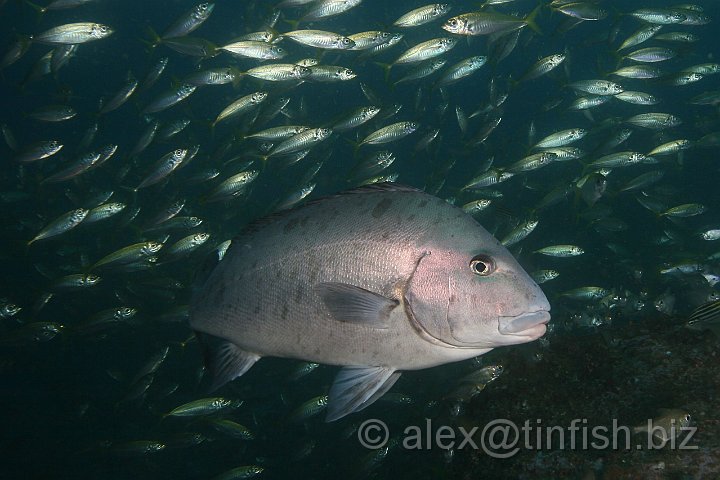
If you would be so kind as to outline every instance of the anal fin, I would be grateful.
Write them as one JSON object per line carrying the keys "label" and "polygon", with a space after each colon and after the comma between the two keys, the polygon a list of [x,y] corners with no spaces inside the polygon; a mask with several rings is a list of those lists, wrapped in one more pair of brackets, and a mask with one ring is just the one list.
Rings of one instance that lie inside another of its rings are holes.
{"label": "anal fin", "polygon": [[259,355],[243,351],[233,343],[223,339],[207,334],[196,332],[199,342],[203,349],[206,369],[211,377],[211,385],[209,389],[210,392],[214,391],[248,371],[252,366],[256,362],[261,358]]}
{"label": "anal fin", "polygon": [[331,422],[354,412],[360,411],[373,403],[391,388],[402,374],[389,367],[353,366],[346,366],[338,373],[329,392],[326,422]]}

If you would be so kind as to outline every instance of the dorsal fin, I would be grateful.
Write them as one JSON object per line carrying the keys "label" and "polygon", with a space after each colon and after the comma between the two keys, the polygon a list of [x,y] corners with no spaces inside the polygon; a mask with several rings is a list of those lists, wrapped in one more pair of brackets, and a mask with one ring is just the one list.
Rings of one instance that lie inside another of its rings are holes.
{"label": "dorsal fin", "polygon": [[423,192],[420,189],[402,184],[391,182],[378,182],[380,183],[375,183],[358,187],[344,191],[330,197],[351,194],[376,193],[379,192],[414,192],[412,193]]}
{"label": "dorsal fin", "polygon": [[381,182],[373,184],[367,185],[343,191],[338,193],[317,198],[301,204],[292,208],[272,213],[266,216],[260,218],[248,224],[233,240],[232,245],[241,243],[235,240],[255,232],[264,226],[279,219],[293,214],[299,210],[321,203],[331,199],[351,195],[355,195],[385,192],[414,193],[422,193],[423,191],[414,187],[392,182]]}

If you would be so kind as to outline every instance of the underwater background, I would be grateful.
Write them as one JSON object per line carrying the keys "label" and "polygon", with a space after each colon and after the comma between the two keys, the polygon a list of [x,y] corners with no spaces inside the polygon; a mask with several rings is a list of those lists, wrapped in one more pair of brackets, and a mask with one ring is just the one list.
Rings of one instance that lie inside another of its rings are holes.
{"label": "underwater background", "polygon": [[[217,0],[209,17],[188,36],[211,42],[170,46],[155,37],[198,5],[190,1],[91,1],[73,8],[44,11],[28,2],[8,0],[0,8],[0,43],[7,53],[2,62],[0,210],[3,225],[0,337],[0,411],[3,478],[534,478],[720,478],[720,453],[718,316],[688,328],[688,318],[697,307],[719,299],[720,244],[702,234],[720,228],[719,150],[720,138],[717,22],[720,4],[705,0],[687,8],[669,0],[574,2],[603,18],[581,21],[561,2],[519,0],[492,5],[457,1],[444,16],[413,28],[397,28],[392,22],[423,2],[365,0],[340,15],[294,24],[310,6],[283,7],[273,23],[274,1]],[[555,271],[541,286],[553,308],[547,335],[536,342],[494,350],[472,360],[404,374],[387,395],[365,410],[327,424],[316,400],[326,394],[338,367],[267,357],[241,378],[209,395],[203,378],[202,354],[187,322],[193,284],[208,257],[250,223],[279,209],[381,180],[411,185],[463,207],[509,248],[527,272]],[[643,425],[650,419],[667,419],[666,411],[691,417],[693,449],[634,447],[643,434],[632,434],[632,448],[571,448],[568,438],[547,448],[522,448],[507,458],[497,458],[480,448],[403,448],[402,435],[407,426],[443,425],[471,430],[497,420],[566,427],[579,418],[582,426]],[[275,36],[299,28],[314,28],[346,35],[371,30],[403,33],[402,41],[370,57],[363,52],[320,49],[281,39],[288,56],[280,61],[239,58],[217,48],[251,32],[268,31]],[[262,142],[245,136],[282,125],[331,126],[354,108],[380,106],[378,115],[355,128],[339,131],[296,157],[274,157]],[[440,73],[394,84],[414,66],[389,65],[411,46],[438,37],[456,37],[458,45],[442,55],[446,68],[476,54],[486,57],[483,67],[450,85],[438,85]],[[264,81],[242,74],[255,66],[308,59],[351,69],[355,77],[344,81]],[[705,15],[710,23],[663,25],[656,35],[684,31],[698,36],[691,42],[651,39],[619,51],[622,42],[648,23],[628,14],[641,9],[672,8]],[[82,44],[54,71],[45,55],[61,46],[27,40],[55,26],[91,21],[113,28],[110,36]],[[477,10],[528,19],[532,25],[515,25],[498,35],[456,36],[440,28],[449,17]],[[543,137],[575,127],[585,130],[573,158],[554,158],[541,168],[516,167]],[[651,94],[658,103],[643,106],[614,98],[582,111],[572,106],[579,97],[598,98],[571,85],[591,79],[612,80],[625,89]],[[231,67],[233,81],[220,85],[201,85],[186,99],[158,112],[142,113],[145,107],[197,71]],[[110,201],[124,204],[120,212],[31,242],[49,223],[74,209],[91,210]],[[650,46],[672,49],[667,60],[643,63],[661,70],[651,79],[613,75],[619,67],[642,63],[622,56]],[[154,261],[149,254],[94,270],[97,261],[125,247],[150,240],[164,244]],[[148,187],[139,188],[169,151],[198,148],[195,156]],[[211,396],[235,400],[234,407],[213,414],[167,415],[179,406]],[[357,436],[365,419],[381,419],[390,431],[390,443],[379,449],[364,448]],[[417,131],[382,145],[359,144],[366,136],[384,126],[405,121],[418,123]],[[263,103],[223,122],[212,122],[231,101],[256,91],[269,92]],[[109,158],[61,179],[55,174],[108,145],[118,148]],[[627,122],[634,115],[654,112],[672,115],[681,121],[668,127]],[[536,78],[523,79],[539,58],[564,54],[563,64]],[[135,77],[140,84],[118,109],[103,114],[98,111]],[[632,164],[590,165],[607,154],[641,152],[644,158]],[[535,252],[551,245],[577,245],[584,253],[569,259]],[[223,181],[243,171],[257,171],[257,178],[232,190],[217,190]],[[63,149],[42,159],[26,160],[29,152],[48,140],[58,140]],[[169,224],[156,220],[179,201],[183,206],[175,215],[203,220]],[[176,243],[197,232],[210,235],[198,245],[162,255]],[[692,67],[707,64],[700,78],[680,86],[677,79]],[[468,375],[483,369],[497,374],[472,377],[474,391],[457,393]],[[153,86],[145,76],[165,57],[168,64]],[[158,133],[146,148],[133,152],[156,120]],[[656,146],[687,139],[682,147],[651,155]],[[395,156],[390,165],[379,165],[372,155],[387,150]],[[71,119],[49,119],[61,105],[73,108]],[[637,187],[628,182],[648,172],[658,172]],[[171,131],[179,120],[189,121],[178,132]],[[483,209],[469,204],[484,198]]]}

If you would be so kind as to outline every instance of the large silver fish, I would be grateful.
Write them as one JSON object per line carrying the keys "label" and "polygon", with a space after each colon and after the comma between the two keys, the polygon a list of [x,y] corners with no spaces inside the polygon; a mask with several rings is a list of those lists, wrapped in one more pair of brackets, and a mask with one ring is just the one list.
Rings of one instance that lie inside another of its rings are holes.
{"label": "large silver fish", "polygon": [[487,352],[496,347],[530,342],[545,334],[550,306],[543,292],[502,245],[462,210],[424,192],[395,184],[377,184],[319,200],[258,223],[236,239],[193,298],[190,323],[202,342],[213,390],[246,372],[262,356],[275,356],[343,366],[330,390],[327,422],[369,406],[393,385],[403,370],[417,370],[470,358]]}

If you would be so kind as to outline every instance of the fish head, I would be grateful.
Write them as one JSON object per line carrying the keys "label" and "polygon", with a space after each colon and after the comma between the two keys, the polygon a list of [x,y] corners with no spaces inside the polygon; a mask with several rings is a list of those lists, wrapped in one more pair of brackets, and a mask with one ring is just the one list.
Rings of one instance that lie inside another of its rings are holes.
{"label": "fish head", "polygon": [[236,78],[240,72],[236,69],[229,67],[228,68],[222,69],[220,74],[223,81],[226,82],[230,82],[236,79]]}
{"label": "fish head", "polygon": [[443,67],[447,61],[447,60],[440,58],[433,60],[433,61],[431,65],[432,67],[432,71],[437,70]]}
{"label": "fish head", "polygon": [[70,214],[70,219],[72,223],[78,223],[82,221],[87,215],[89,212],[89,210],[80,208],[72,211],[71,216]]}
{"label": "fish head", "polygon": [[257,104],[262,102],[267,98],[268,94],[269,93],[264,91],[260,91],[252,94],[251,99],[252,103]]}
{"label": "fish head", "polygon": [[656,310],[661,313],[668,315],[672,314],[674,309],[675,299],[674,295],[669,293],[665,293],[655,300],[653,304]]}
{"label": "fish head", "polygon": [[191,216],[184,220],[183,225],[186,228],[194,228],[198,226],[202,223],[202,219],[199,218],[194,216]]}
{"label": "fish head", "polygon": [[87,286],[91,286],[95,285],[101,281],[101,277],[98,276],[93,274],[85,274],[81,279],[81,281],[82,285]]}
{"label": "fish head", "polygon": [[126,320],[131,318],[137,313],[137,309],[130,307],[119,307],[114,313],[113,317],[117,320]]}
{"label": "fish head", "polygon": [[20,312],[23,308],[11,303],[7,303],[0,306],[0,312],[4,318],[11,317],[15,315]]}
{"label": "fish head", "polygon": [[551,162],[557,158],[559,156],[555,153],[551,152],[542,152],[539,158],[539,162],[543,165]]}
{"label": "fish head", "polygon": [[576,140],[581,139],[589,132],[585,129],[581,128],[574,128],[576,129],[571,129],[570,134],[571,138]]}
{"label": "fish head", "polygon": [[458,34],[466,30],[467,24],[467,20],[461,16],[451,17],[443,24],[441,28],[451,33]]}
{"label": "fish head", "polygon": [[667,13],[662,16],[664,22],[671,23],[680,23],[686,20],[687,16],[680,12],[676,11],[672,11]]}
{"label": "fish head", "polygon": [[385,43],[391,40],[393,36],[393,34],[389,32],[383,32],[380,32],[376,35],[375,40],[380,42],[381,43]]}
{"label": "fish head", "polygon": [[393,45],[399,42],[404,36],[404,34],[400,33],[394,33],[391,38],[386,44],[391,45]]}
{"label": "fish head", "polygon": [[449,12],[450,8],[451,8],[449,4],[445,3],[434,4],[431,15],[434,17],[443,15]]}
{"label": "fish head", "polygon": [[607,90],[607,92],[612,95],[616,95],[624,92],[624,88],[620,85],[612,82],[608,85]]}
{"label": "fish head", "polygon": [[330,128],[326,128],[322,127],[324,128],[318,128],[316,131],[316,135],[315,135],[318,140],[322,140],[328,138],[332,133],[332,129]]}
{"label": "fish head", "polygon": [[335,40],[335,44],[338,49],[350,49],[354,47],[355,47],[355,42],[351,39],[349,37],[343,36],[338,36]]}
{"label": "fish head", "polygon": [[267,43],[272,43],[273,40],[275,35],[271,30],[265,30],[263,31],[257,32],[258,37],[257,38],[258,41],[261,41]]}
{"label": "fish head", "polygon": [[485,56],[475,56],[470,59],[469,63],[469,67],[472,68],[478,68],[484,65],[487,61],[487,57]]}
{"label": "fish head", "polygon": [[286,50],[283,48],[279,46],[273,45],[270,49],[271,54],[273,59],[280,59],[284,58],[287,54]]}
{"label": "fish head", "polygon": [[419,123],[415,122],[406,122],[404,125],[404,130],[409,133],[415,132],[419,127]]}
{"label": "fish head", "polygon": [[192,16],[196,21],[204,21],[209,17],[213,10],[215,5],[212,3],[205,2],[198,5],[193,9]]}
{"label": "fish head", "polygon": [[92,24],[90,36],[97,39],[101,39],[110,36],[115,31],[111,27],[101,24]]}
{"label": "fish head", "polygon": [[194,235],[193,234],[192,241],[193,239],[193,244],[198,245],[200,245],[204,243],[210,238],[210,234],[206,233],[199,233]]}
{"label": "fish head", "polygon": [[450,50],[451,49],[457,44],[458,40],[455,38],[441,38],[439,44],[439,48],[444,51]]}
{"label": "fish head", "polygon": [[177,95],[184,98],[184,97],[188,96],[193,93],[196,89],[197,87],[193,85],[189,84],[183,84],[178,88],[177,93]]}
{"label": "fish head", "polygon": [[299,65],[302,67],[313,67],[319,63],[317,59],[311,58],[303,58],[303,59],[297,62],[295,62],[295,65]]}
{"label": "fish head", "polygon": [[356,73],[352,70],[348,68],[341,67],[340,66],[336,72],[336,76],[341,80],[350,80],[356,77]]}
{"label": "fish head", "polygon": [[380,112],[381,108],[376,106],[371,106],[367,107],[364,107],[361,112],[361,115],[363,118],[370,119],[372,118]]}
{"label": "fish head", "polygon": [[171,158],[174,163],[179,162],[180,162],[184,159],[187,154],[187,150],[185,149],[177,149],[172,152],[171,157]]}
{"label": "fish head", "polygon": [[430,244],[420,260],[406,288],[405,299],[409,315],[416,328],[432,342],[459,348],[489,348],[530,342],[545,334],[547,323],[550,319],[550,305],[543,292],[506,249],[468,215],[467,231],[448,232],[451,247]]}
{"label": "fish head", "polygon": [[296,78],[305,78],[309,76],[312,72],[313,71],[309,68],[304,66],[298,65],[294,65],[293,69],[292,70],[292,76]]}

